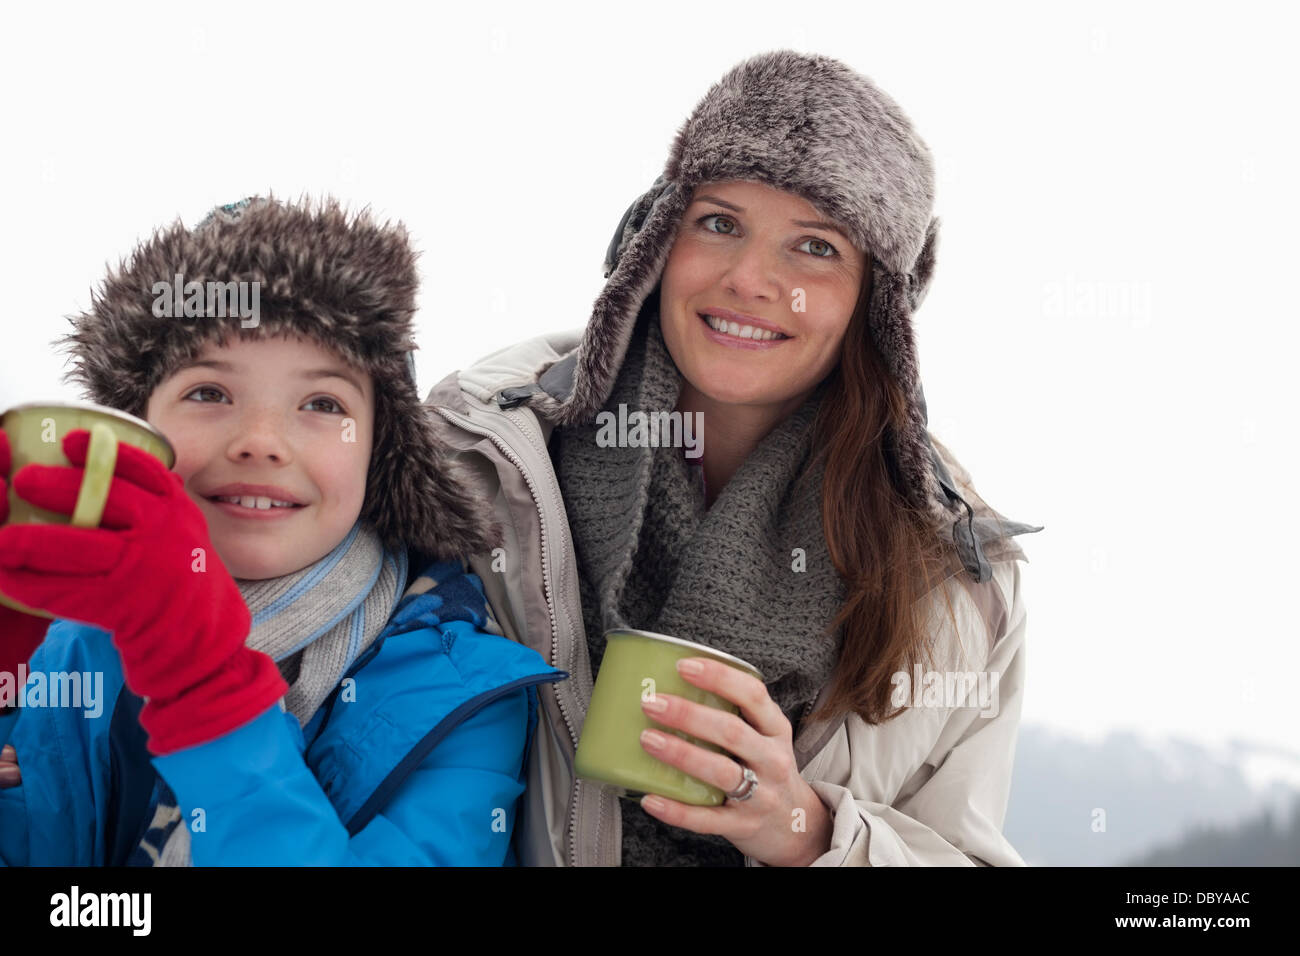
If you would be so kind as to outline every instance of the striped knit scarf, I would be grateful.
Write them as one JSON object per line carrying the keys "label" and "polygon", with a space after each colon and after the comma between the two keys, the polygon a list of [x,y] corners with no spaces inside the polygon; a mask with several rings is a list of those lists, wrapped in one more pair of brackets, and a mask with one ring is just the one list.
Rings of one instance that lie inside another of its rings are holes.
{"label": "striped knit scarf", "polygon": [[[252,630],[245,644],[275,659],[289,687],[281,705],[305,727],[353,664],[384,630],[397,604],[408,577],[408,557],[404,548],[398,553],[385,550],[375,529],[359,520],[332,551],[313,564],[289,575],[263,580],[236,580],[252,616]],[[159,778],[161,796],[149,828],[128,865],[191,866],[189,832],[171,789]]]}

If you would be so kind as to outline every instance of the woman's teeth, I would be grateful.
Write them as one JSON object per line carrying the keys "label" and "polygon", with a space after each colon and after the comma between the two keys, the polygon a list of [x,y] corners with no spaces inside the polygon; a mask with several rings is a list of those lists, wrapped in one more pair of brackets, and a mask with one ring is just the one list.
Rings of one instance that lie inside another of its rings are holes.
{"label": "woman's teeth", "polygon": [[272,508],[299,507],[293,503],[276,500],[262,496],[218,496],[213,500],[235,504],[248,508],[254,508],[260,510],[266,510]]}
{"label": "woman's teeth", "polygon": [[748,325],[741,325],[733,321],[728,321],[712,315],[702,315],[709,326],[718,332],[740,338],[759,340],[776,340],[789,338],[789,336],[776,332]]}

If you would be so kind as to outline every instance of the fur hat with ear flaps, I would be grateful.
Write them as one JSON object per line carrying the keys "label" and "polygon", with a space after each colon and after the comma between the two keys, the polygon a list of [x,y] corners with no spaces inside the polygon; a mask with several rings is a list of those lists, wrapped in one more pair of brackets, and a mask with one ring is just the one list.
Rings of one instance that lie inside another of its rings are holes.
{"label": "fur hat with ear flaps", "polygon": [[[92,401],[142,417],[154,388],[213,342],[224,343],[232,336],[257,339],[289,334],[314,341],[373,378],[374,437],[361,517],[371,522],[387,547],[409,546],[435,559],[449,560],[499,544],[498,531],[446,455],[415,389],[413,319],[418,281],[415,255],[403,226],[374,223],[367,211],[351,217],[332,199],[294,204],[257,197],[217,208],[191,230],[179,222],[158,231],[107,277],[86,313],[69,318],[74,330],[60,339],[75,365],[65,378],[81,385]],[[225,308],[200,316],[172,317],[172,309],[155,309],[158,282],[173,287],[179,283],[258,283],[256,324]]]}
{"label": "fur hat with ear flaps", "polygon": [[545,370],[535,386],[507,390],[497,399],[507,404],[526,400],[538,413],[559,425],[591,420],[610,395],[643,304],[658,286],[681,218],[698,184],[733,180],[757,181],[802,197],[845,228],[857,247],[870,255],[873,285],[868,310],[869,333],[887,369],[910,399],[906,426],[890,436],[890,449],[912,504],[933,519],[936,528],[950,526],[963,566],[980,582],[992,575],[983,542],[1041,528],[1008,521],[981,503],[975,508],[959,493],[927,430],[927,412],[919,376],[912,317],[926,295],[935,260],[939,220],[933,216],[934,176],[931,154],[897,104],[868,79],[832,58],[779,50],[753,57],[733,68],[706,93],[676,135],[662,176],[626,210],[606,253],[606,284],[597,301],[578,350]]}

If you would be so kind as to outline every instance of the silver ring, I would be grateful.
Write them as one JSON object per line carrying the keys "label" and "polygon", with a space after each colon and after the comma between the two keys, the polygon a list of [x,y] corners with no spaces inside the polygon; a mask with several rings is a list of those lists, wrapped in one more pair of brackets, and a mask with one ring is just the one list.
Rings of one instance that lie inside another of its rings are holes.
{"label": "silver ring", "polygon": [[740,784],[732,791],[726,792],[725,797],[739,801],[749,800],[758,784],[758,780],[751,768],[742,767],[743,775]]}

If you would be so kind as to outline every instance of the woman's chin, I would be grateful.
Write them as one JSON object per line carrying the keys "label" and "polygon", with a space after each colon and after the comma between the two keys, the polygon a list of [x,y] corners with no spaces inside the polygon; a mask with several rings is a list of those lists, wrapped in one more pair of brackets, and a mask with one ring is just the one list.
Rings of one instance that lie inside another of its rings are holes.
{"label": "woman's chin", "polygon": [[696,390],[713,402],[723,405],[747,406],[772,404],[782,402],[788,391],[788,382],[755,382],[753,376],[739,375],[729,371],[718,369],[711,373],[706,371],[700,377],[701,384],[691,383]]}

